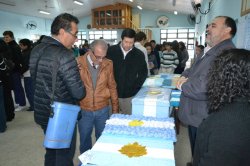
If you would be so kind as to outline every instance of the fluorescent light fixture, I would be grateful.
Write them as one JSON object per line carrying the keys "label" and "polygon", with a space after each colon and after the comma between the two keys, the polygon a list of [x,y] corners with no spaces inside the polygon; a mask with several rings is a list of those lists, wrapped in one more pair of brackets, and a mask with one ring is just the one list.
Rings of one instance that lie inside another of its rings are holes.
{"label": "fluorescent light fixture", "polygon": [[141,10],[142,10],[142,7],[138,5],[137,8]]}
{"label": "fluorescent light fixture", "polygon": [[177,15],[179,13],[176,11],[174,11],[174,14]]}
{"label": "fluorescent light fixture", "polygon": [[72,1],[76,4],[81,5],[85,4],[84,3],[80,1],[76,0]]}
{"label": "fluorescent light fixture", "polygon": [[133,0],[128,0],[131,2],[133,2]]}
{"label": "fluorescent light fixture", "polygon": [[48,15],[52,13],[42,10],[39,10],[39,13]]}

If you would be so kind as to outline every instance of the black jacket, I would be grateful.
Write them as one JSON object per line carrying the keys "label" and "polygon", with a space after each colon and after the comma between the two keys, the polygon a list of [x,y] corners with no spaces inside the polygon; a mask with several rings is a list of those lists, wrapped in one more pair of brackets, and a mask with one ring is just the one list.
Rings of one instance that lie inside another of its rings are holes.
{"label": "black jacket", "polygon": [[127,54],[125,60],[123,53],[119,44],[113,46],[109,47],[107,54],[107,58],[111,59],[113,61],[114,71],[115,80],[117,84],[118,93],[118,97],[121,98],[126,98],[134,96],[140,89],[142,86],[146,78],[148,73],[147,66],[145,61],[145,57],[142,51],[134,47],[131,51]]}
{"label": "black jacket", "polygon": [[198,129],[196,138],[194,155],[193,160],[193,166],[249,166],[250,164],[250,104],[247,99],[234,99],[232,103],[226,104],[221,108],[219,112],[212,113],[207,119],[202,122]]}
{"label": "black jacket", "polygon": [[[76,102],[84,97],[86,92],[82,82],[80,76],[76,61],[74,57],[73,52],[65,47],[59,42],[51,37],[45,36],[40,44],[38,45],[32,50],[30,60],[30,70],[33,83],[34,90],[34,101],[35,121],[42,126],[46,126],[48,122],[48,118],[50,113],[51,108],[52,84],[52,72],[54,64],[58,63],[59,68],[57,73],[55,90],[54,97],[54,101],[62,102],[72,104],[76,104]],[[35,79],[35,74],[37,59],[41,55],[40,61],[38,63],[37,73]]]}

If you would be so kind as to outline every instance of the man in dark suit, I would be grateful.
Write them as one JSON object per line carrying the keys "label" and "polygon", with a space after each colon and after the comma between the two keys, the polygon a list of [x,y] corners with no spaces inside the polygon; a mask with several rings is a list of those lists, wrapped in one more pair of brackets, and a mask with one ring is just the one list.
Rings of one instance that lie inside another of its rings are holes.
{"label": "man in dark suit", "polygon": [[182,91],[180,101],[180,105],[179,109],[178,114],[180,121],[188,126],[189,136],[191,145],[192,155],[193,153],[195,144],[196,134],[197,129],[203,120],[208,116],[207,99],[207,75],[210,68],[214,60],[223,50],[229,49],[235,47],[232,41],[232,39],[236,33],[237,30],[235,21],[231,18],[226,16],[218,16],[210,23],[207,29],[206,43],[211,48],[196,60],[190,69],[185,70],[179,80],[176,87]]}

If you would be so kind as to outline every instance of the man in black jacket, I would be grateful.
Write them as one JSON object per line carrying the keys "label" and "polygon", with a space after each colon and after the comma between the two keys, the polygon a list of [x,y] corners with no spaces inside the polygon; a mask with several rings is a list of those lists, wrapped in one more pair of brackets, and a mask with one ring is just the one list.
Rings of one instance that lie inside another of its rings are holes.
{"label": "man in black jacket", "polygon": [[[54,96],[54,101],[72,104],[76,104],[78,100],[82,99],[85,95],[85,89],[81,80],[76,60],[75,59],[71,47],[77,39],[78,26],[77,25],[79,21],[75,16],[65,13],[56,17],[52,23],[51,27],[51,31],[52,37],[45,36],[40,43],[32,50],[30,60],[30,69],[34,90],[34,111],[35,121],[41,126],[45,134],[47,127],[51,108],[52,84],[52,75],[53,67],[57,62],[58,66]],[[70,148],[66,149],[50,149],[46,148],[45,161],[45,166],[73,166],[73,160],[75,149],[75,144],[76,136],[74,133],[73,136]]]}
{"label": "man in black jacket", "polygon": [[107,58],[111,59],[113,62],[114,70],[114,74],[117,85],[118,94],[119,102],[119,112],[126,114],[131,114],[132,110],[132,106],[131,101],[133,96],[139,91],[143,84],[147,76],[148,72],[144,54],[138,49],[134,45],[136,32],[132,29],[127,29],[123,30],[121,37],[122,41],[116,45],[109,47],[107,54]]}

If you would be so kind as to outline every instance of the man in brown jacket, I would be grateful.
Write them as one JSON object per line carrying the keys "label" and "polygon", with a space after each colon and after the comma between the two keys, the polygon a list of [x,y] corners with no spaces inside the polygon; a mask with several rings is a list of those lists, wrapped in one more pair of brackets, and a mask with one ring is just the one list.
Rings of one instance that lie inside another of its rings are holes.
{"label": "man in brown jacket", "polygon": [[81,154],[86,151],[92,147],[91,135],[94,125],[95,127],[95,136],[97,140],[99,138],[105,126],[105,122],[109,117],[109,112],[110,108],[109,105],[109,101],[111,98],[112,108],[112,113],[118,113],[118,97],[117,93],[116,84],[113,73],[113,65],[112,61],[105,58],[108,47],[106,41],[102,40],[96,40],[91,43],[90,47],[90,51],[85,54],[85,55],[78,58],[78,62],[80,69],[80,74],[85,86],[86,90],[86,97],[80,101],[82,117],[79,121],[78,125],[80,136],[80,152]]}

